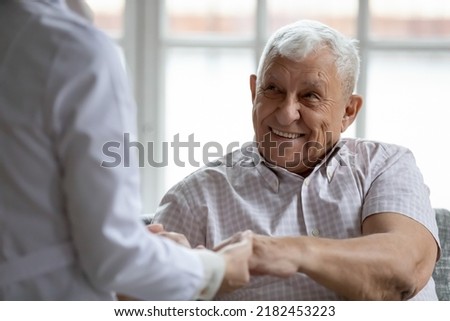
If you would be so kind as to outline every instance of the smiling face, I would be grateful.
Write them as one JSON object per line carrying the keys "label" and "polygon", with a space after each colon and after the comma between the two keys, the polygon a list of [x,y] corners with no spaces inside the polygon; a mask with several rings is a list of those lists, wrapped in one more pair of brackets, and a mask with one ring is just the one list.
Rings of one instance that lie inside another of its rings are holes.
{"label": "smiling face", "polygon": [[334,57],[328,50],[324,48],[306,57],[300,61],[293,61],[283,57],[277,56],[268,62],[262,72],[262,78],[258,82],[254,74],[250,77],[253,105],[253,122],[256,140],[259,144],[259,151],[268,162],[285,168],[292,172],[306,176],[340,138],[340,134],[353,122],[362,104],[362,97],[347,94],[342,91],[343,87],[334,63]]}

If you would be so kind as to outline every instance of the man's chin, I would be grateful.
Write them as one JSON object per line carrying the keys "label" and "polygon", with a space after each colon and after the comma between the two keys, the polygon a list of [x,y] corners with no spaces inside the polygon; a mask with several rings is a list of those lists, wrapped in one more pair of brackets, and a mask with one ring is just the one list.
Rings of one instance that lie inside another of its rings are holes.
{"label": "man's chin", "polygon": [[294,158],[288,158],[272,157],[268,158],[264,156],[265,159],[269,165],[281,167],[291,172],[297,173],[299,174],[303,172],[309,172],[321,161],[322,157],[314,157],[313,159],[303,158],[299,154]]}

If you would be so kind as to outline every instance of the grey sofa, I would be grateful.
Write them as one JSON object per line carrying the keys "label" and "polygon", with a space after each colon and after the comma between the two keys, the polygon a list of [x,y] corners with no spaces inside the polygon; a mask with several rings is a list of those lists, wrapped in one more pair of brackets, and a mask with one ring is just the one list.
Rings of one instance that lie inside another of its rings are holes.
{"label": "grey sofa", "polygon": [[439,230],[439,236],[441,244],[441,256],[439,261],[437,263],[433,275],[436,285],[436,289],[439,300],[443,300],[448,301],[450,300],[450,212],[445,209],[435,209],[436,217]]}

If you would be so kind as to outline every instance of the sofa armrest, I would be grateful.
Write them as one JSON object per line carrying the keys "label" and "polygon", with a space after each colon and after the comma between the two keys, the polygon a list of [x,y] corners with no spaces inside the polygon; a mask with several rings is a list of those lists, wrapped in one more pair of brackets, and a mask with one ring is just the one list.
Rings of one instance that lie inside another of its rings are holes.
{"label": "sofa armrest", "polygon": [[439,300],[450,301],[450,212],[445,209],[435,209],[436,217],[437,222],[439,231],[439,237],[441,245],[441,254],[440,258],[435,267],[433,274],[433,278],[435,282],[436,286],[436,290]]}

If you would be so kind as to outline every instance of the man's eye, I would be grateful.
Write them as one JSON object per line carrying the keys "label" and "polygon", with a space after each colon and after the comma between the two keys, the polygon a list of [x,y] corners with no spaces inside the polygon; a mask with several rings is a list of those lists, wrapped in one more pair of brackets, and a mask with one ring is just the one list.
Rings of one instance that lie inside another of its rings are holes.
{"label": "man's eye", "polygon": [[303,96],[304,99],[308,100],[312,101],[311,100],[315,101],[320,100],[320,99],[319,95],[313,92],[309,92],[304,95]]}
{"label": "man's eye", "polygon": [[272,84],[269,84],[263,88],[263,93],[265,97],[272,99],[276,99],[280,97],[281,94],[282,96],[282,92],[276,85]]}
{"label": "man's eye", "polygon": [[279,91],[277,87],[276,86],[271,84],[271,85],[266,86],[265,91],[273,92],[278,91]]}

